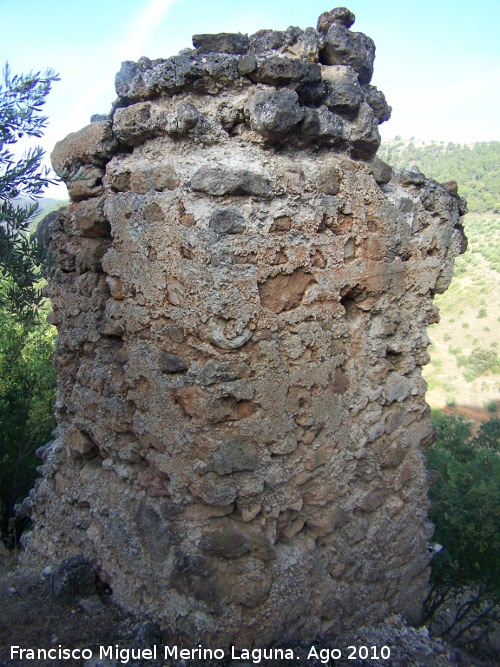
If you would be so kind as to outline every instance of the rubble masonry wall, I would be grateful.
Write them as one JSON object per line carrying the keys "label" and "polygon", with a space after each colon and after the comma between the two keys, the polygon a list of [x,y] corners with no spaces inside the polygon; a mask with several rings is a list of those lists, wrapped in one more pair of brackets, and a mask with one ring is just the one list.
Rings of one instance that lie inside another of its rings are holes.
{"label": "rubble masonry wall", "polygon": [[43,476],[34,493],[34,527],[27,548],[55,562],[80,552],[94,560],[122,607],[148,615],[187,642],[251,646],[292,639],[305,640],[380,620],[394,611],[418,621],[428,575],[425,448],[434,439],[420,367],[428,362],[426,326],[438,318],[431,299],[449,285],[455,256],[463,250],[464,240],[459,218],[466,208],[450,184],[443,187],[414,170],[396,172],[375,157],[380,140],[377,126],[391,114],[383,94],[370,84],[375,48],[371,39],[350,29],[354,17],[344,8],[320,16],[317,30],[261,31],[255,35],[195,35],[193,48],[165,60],[124,63],[116,81],[118,98],[109,117],[102,117],[58,144],[52,156],[54,168],[67,182],[72,204],[44,221],[38,233],[56,257],[60,275],[51,281],[52,319],[59,329],[55,364],[58,370],[57,438],[45,448]]}

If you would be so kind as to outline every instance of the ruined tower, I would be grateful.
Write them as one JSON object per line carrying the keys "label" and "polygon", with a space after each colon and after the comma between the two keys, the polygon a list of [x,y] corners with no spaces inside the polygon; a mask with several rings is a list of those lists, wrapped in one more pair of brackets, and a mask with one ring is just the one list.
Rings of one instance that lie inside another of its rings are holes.
{"label": "ruined tower", "polygon": [[116,79],[117,99],[112,112],[58,143],[52,156],[53,167],[67,182],[72,204],[45,219],[38,233],[56,257],[60,275],[50,282],[54,321],[59,331],[55,363],[58,369],[57,438],[45,448],[43,476],[34,493],[34,526],[27,548],[55,562],[78,553],[91,558],[123,608],[145,613],[182,639],[212,645],[259,645],[292,639],[307,640],[378,620],[395,611],[418,621],[428,575],[425,448],[434,438],[420,368],[428,362],[426,325],[437,320],[432,295],[445,290],[464,242],[459,217],[466,209],[455,193],[413,170],[396,172],[375,158],[380,139],[377,126],[391,115],[383,94],[371,84],[375,47],[371,39],[350,29],[355,17],[345,8],[322,14],[316,29],[194,36],[194,47],[166,60],[125,62]]}

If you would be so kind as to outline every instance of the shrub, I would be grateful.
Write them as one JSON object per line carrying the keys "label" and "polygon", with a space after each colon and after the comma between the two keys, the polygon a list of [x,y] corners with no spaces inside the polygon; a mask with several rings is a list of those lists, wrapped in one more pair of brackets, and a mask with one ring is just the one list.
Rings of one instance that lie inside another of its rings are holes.
{"label": "shrub", "polygon": [[463,374],[464,379],[469,383],[474,381],[476,378],[474,371],[470,369],[466,369]]}
{"label": "shrub", "polygon": [[484,374],[489,371],[494,371],[498,366],[498,353],[493,349],[487,349],[478,347],[473,349],[470,355],[468,356],[466,364],[467,369],[473,377],[472,379]]}
{"label": "shrub", "polygon": [[433,417],[438,437],[434,446],[428,450],[428,465],[436,471],[435,480],[429,491],[432,505],[430,517],[436,526],[435,539],[444,549],[433,558],[430,591],[425,604],[425,622],[435,617],[441,609],[453,610],[453,618],[448,618],[440,633],[454,641],[470,635],[471,629],[476,640],[488,633],[498,617],[497,610],[500,603],[500,570],[498,566],[500,553],[500,419],[492,419],[480,427],[477,436],[473,434],[472,425],[458,417],[438,413]]}
{"label": "shrub", "polygon": [[39,463],[34,451],[47,442],[55,425],[52,406],[55,390],[55,370],[52,365],[55,329],[47,324],[33,325],[15,320],[12,316],[0,312],[0,532],[13,542],[23,527],[14,518],[13,509],[15,504],[21,501],[32,487],[36,477],[36,467]]}

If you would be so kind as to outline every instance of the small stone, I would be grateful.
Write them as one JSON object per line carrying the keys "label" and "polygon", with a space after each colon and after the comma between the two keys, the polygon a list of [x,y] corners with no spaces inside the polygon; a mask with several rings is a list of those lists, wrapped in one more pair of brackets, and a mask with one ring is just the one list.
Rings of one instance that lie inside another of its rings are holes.
{"label": "small stone", "polygon": [[91,237],[107,237],[110,233],[110,227],[102,212],[102,205],[103,203],[101,199],[92,198],[92,199],[79,203],[74,209],[75,222],[79,231],[82,236]]}
{"label": "small stone", "polygon": [[287,53],[294,54],[292,55],[310,63],[315,63],[318,61],[319,49],[322,45],[322,40],[314,28],[310,27],[303,31],[302,31],[294,43],[287,48]]}
{"label": "small stone", "polygon": [[298,444],[296,435],[292,433],[278,439],[277,441],[268,444],[269,451],[273,454],[281,456],[294,452],[297,448]]}
{"label": "small stone", "polygon": [[446,192],[451,195],[456,196],[458,195],[458,186],[456,181],[452,180],[441,184],[443,188]]}
{"label": "small stone", "polygon": [[174,166],[166,164],[168,165],[154,166],[150,170],[147,171],[147,175],[150,179],[153,189],[157,191],[172,190],[178,187],[179,181]]}
{"label": "small stone", "polygon": [[182,306],[184,302],[184,287],[179,283],[174,281],[174,282],[168,284],[167,289],[167,296],[168,300],[172,305],[177,306]]}
{"label": "small stone", "polygon": [[290,525],[282,529],[280,533],[280,538],[284,538],[286,540],[290,540],[297,534],[302,530],[306,522],[304,517],[299,516],[295,520],[290,523]]}
{"label": "small stone", "polygon": [[148,96],[148,91],[144,79],[144,72],[147,68],[133,61],[123,61],[119,71],[115,77],[115,89],[118,97],[128,101],[139,101]]}
{"label": "small stone", "polygon": [[322,77],[325,82],[326,94],[323,100],[326,105],[329,109],[344,112],[349,112],[357,110],[363,100],[363,91],[359,83],[357,74],[351,66],[347,65],[331,65],[322,67]]}
{"label": "small stone", "polygon": [[386,504],[386,508],[388,515],[392,518],[402,510],[404,506],[403,500],[397,496],[393,495],[388,498]]}
{"label": "small stone", "polygon": [[207,504],[219,507],[230,505],[234,502],[238,494],[233,478],[230,476],[221,476],[214,472],[209,472],[194,481],[189,487],[189,489],[193,495],[200,498]]}
{"label": "small stone", "polygon": [[178,124],[180,132],[185,132],[189,130],[194,128],[200,122],[201,115],[197,108],[193,104],[189,103],[184,104],[180,105],[177,111],[178,117]]}
{"label": "small stone", "polygon": [[311,275],[306,273],[303,269],[298,269],[290,274],[279,274],[273,277],[268,278],[265,282],[259,284],[259,292],[262,305],[276,313],[290,310],[299,306],[306,289],[312,279]]}
{"label": "small stone", "polygon": [[381,139],[378,127],[378,122],[370,106],[364,101],[360,107],[358,114],[355,120],[351,122],[346,122],[346,131],[349,135],[349,140],[352,146],[351,151],[351,156],[355,159],[371,160],[375,155],[380,145]]}
{"label": "small stone", "polygon": [[[168,479],[165,473],[162,472],[151,466],[137,475],[137,481],[141,487],[145,488],[147,496],[161,498],[171,495],[168,486]],[[152,542],[159,541],[162,547],[166,545],[163,543],[170,541],[170,535],[165,531],[160,537],[156,531],[149,530],[148,537]]]}
{"label": "small stone", "polygon": [[408,380],[396,372],[392,372],[387,376],[384,395],[388,404],[395,401],[400,402],[404,400],[409,395],[410,388]]}
{"label": "small stone", "polygon": [[166,131],[170,134],[185,134],[197,127],[202,118],[202,114],[198,110],[192,103],[187,102],[179,105],[175,112],[167,115]]}
{"label": "small stone", "polygon": [[382,91],[379,91],[375,86],[367,85],[363,87],[364,96],[366,101],[372,109],[380,124],[390,119],[391,115],[392,109],[387,103],[385,96]]}
{"label": "small stone", "polygon": [[167,352],[163,352],[160,356],[159,366],[162,372],[172,374],[184,372],[189,368],[188,364],[181,356],[173,354]]}
{"label": "small stone", "polygon": [[259,465],[259,459],[258,452],[254,443],[245,438],[238,437],[220,441],[217,448],[211,454],[209,458],[209,466],[213,468],[219,475],[226,475],[234,472],[249,471],[253,471],[257,469]]}
{"label": "small stone", "polygon": [[324,46],[320,53],[320,62],[327,65],[350,65],[358,74],[360,83],[365,84],[370,82],[373,72],[373,64],[375,56],[375,45],[372,39],[361,33],[355,33],[350,31],[341,24],[335,23],[331,25],[325,38]]}
{"label": "small stone", "polygon": [[337,167],[324,167],[319,176],[318,182],[318,186],[321,192],[328,195],[333,196],[338,195],[340,188],[340,179]]}
{"label": "small stone", "polygon": [[319,64],[304,62],[298,59],[282,57],[273,57],[265,60],[250,76],[251,80],[257,83],[264,83],[276,86],[276,87],[285,86],[295,82],[316,83],[321,80],[321,70]]}
{"label": "small stone", "polygon": [[259,503],[254,505],[247,508],[242,506],[241,511],[242,518],[244,522],[250,522],[258,515],[262,508],[262,505]]}
{"label": "small stone", "polygon": [[236,208],[225,208],[223,209],[216,209],[212,214],[209,225],[210,229],[219,234],[235,234],[243,232],[246,226],[244,217]]}
{"label": "small stone", "polygon": [[87,455],[95,449],[96,445],[90,438],[88,435],[72,425],[68,430],[66,434],[67,441],[72,451],[74,451],[83,456]]}
{"label": "small stone", "polygon": [[[459,216],[463,216],[468,213],[467,202],[463,197],[458,197],[457,204],[458,204]],[[467,248],[467,242],[465,238],[465,246],[463,246],[463,250],[460,252],[464,253]]]}
{"label": "small stone", "polygon": [[219,507],[215,506],[210,506],[203,503],[195,503],[187,506],[184,511],[182,516],[187,520],[200,521],[226,516],[233,513],[234,509],[234,504]]}
{"label": "small stone", "polygon": [[203,384],[209,386],[216,383],[233,381],[243,376],[247,376],[249,372],[249,367],[246,363],[237,361],[209,361],[204,367],[202,371],[202,380]]}
{"label": "small stone", "polygon": [[299,123],[304,116],[304,109],[299,106],[297,92],[290,90],[285,89],[277,91],[257,90],[246,103],[246,110],[249,116],[251,128],[266,137],[271,139],[283,136]]}
{"label": "small stone", "polygon": [[322,139],[331,144],[340,144],[344,142],[346,135],[344,124],[341,118],[336,113],[332,113],[324,104],[318,109],[308,109],[307,114],[301,127],[302,133],[305,135],[315,139]]}
{"label": "small stone", "polygon": [[357,503],[357,508],[365,512],[373,512],[384,503],[386,496],[386,492],[382,489],[377,489],[369,492]]}
{"label": "small stone", "polygon": [[322,105],[317,111],[317,137],[329,139],[333,142],[342,142],[346,136],[344,125],[341,118],[336,114],[328,110],[326,106]]}
{"label": "small stone", "polygon": [[303,136],[311,140],[323,139],[328,143],[341,143],[345,138],[344,126],[340,117],[328,110],[327,106],[323,105],[318,109],[306,109],[305,117],[300,127],[301,133]]}
{"label": "small stone", "polygon": [[249,46],[250,50],[256,53],[260,53],[273,50],[277,50],[283,46],[285,42],[285,33],[282,31],[275,31],[267,29],[259,31],[250,37]]}
{"label": "small stone", "polygon": [[265,176],[258,173],[243,169],[231,169],[219,167],[210,167],[204,166],[196,171],[191,181],[191,186],[193,190],[207,193],[213,195],[220,196],[228,194],[238,196],[250,195],[268,197],[271,193],[271,187],[269,179]]}
{"label": "small stone", "polygon": [[238,62],[238,71],[241,76],[247,75],[254,71],[257,67],[257,63],[254,54],[249,54],[242,57]]}
{"label": "small stone", "polygon": [[183,330],[180,327],[173,325],[167,328],[167,330],[170,337],[174,342],[182,343],[183,342],[185,338]]}
{"label": "small stone", "polygon": [[288,216],[280,216],[275,218],[270,228],[271,232],[279,233],[283,233],[289,231],[292,225],[292,219]]}
{"label": "small stone", "polygon": [[118,456],[120,460],[130,463],[138,463],[141,459],[141,450],[138,443],[134,441],[132,441],[120,447],[120,449],[118,452]]}
{"label": "small stone", "polygon": [[201,53],[207,53],[211,52],[233,54],[243,54],[248,51],[249,41],[248,36],[240,33],[221,33],[217,34],[202,34],[194,35],[192,39],[194,47]]}
{"label": "small stone", "polygon": [[121,192],[125,192],[130,190],[130,182],[131,176],[130,171],[126,170],[126,171],[119,172],[114,174],[107,174],[107,180],[111,188],[117,191]]}
{"label": "small stone", "polygon": [[56,144],[51,154],[51,162],[55,172],[65,181],[75,178],[78,168],[84,165],[89,165],[93,164],[100,167],[111,157],[116,147],[116,141],[111,130],[111,126],[108,121],[91,123],[77,132],[71,133],[64,139]]}
{"label": "small stone", "polygon": [[240,77],[237,66],[239,59],[237,55],[218,53],[208,53],[202,57],[201,66],[203,79],[198,86],[199,89],[208,92],[215,92],[219,90],[219,86],[213,84],[217,82],[221,87],[225,87]]}
{"label": "small stone", "polygon": [[250,538],[243,533],[238,531],[233,528],[227,527],[203,535],[198,546],[203,551],[227,558],[237,558],[251,551],[252,545]]}
{"label": "small stone", "polygon": [[405,169],[401,170],[400,177],[403,183],[409,185],[422,186],[425,182],[425,175],[415,166]]}
{"label": "small stone", "polygon": [[347,515],[345,511],[340,508],[328,507],[322,510],[317,510],[309,517],[307,517],[307,524],[318,537],[322,537],[346,525],[347,521]]}
{"label": "small stone", "polygon": [[326,34],[331,26],[334,24],[338,24],[342,25],[346,28],[350,28],[355,22],[355,15],[348,9],[344,7],[339,7],[329,11],[322,13],[319,18],[317,24],[317,31],[322,34]]}
{"label": "small stone", "polygon": [[154,122],[152,116],[151,102],[140,102],[122,109],[118,109],[115,114],[113,120],[113,131],[117,139],[122,143],[131,146],[136,146],[142,143],[147,139],[155,136]]}
{"label": "small stone", "polygon": [[147,206],[144,213],[145,219],[149,222],[164,222],[164,214],[160,206],[155,201]]}
{"label": "small stone", "polygon": [[180,55],[171,57],[155,66],[146,80],[149,87],[155,90],[166,90],[171,93],[180,90],[190,82],[202,77],[202,73],[196,61],[187,54]]}
{"label": "small stone", "polygon": [[70,196],[71,201],[79,201],[100,196],[103,192],[102,180],[104,175],[104,169],[93,166],[84,166],[73,172],[70,172],[65,182]]}
{"label": "small stone", "polygon": [[107,336],[118,337],[123,336],[124,332],[124,325],[122,321],[117,319],[108,319],[103,321],[99,329],[100,333],[101,333]]}
{"label": "small stone", "polygon": [[392,167],[384,162],[380,158],[375,157],[372,163],[372,173],[375,180],[379,185],[383,185],[388,183],[392,178],[394,173]]}
{"label": "small stone", "polygon": [[88,271],[96,273],[102,271],[101,260],[111,244],[110,240],[103,238],[86,238],[82,240],[80,249],[76,255],[75,262],[77,273],[82,274]]}
{"label": "small stone", "polygon": [[101,615],[106,611],[106,607],[101,601],[97,594],[91,596],[87,598],[81,599],[79,602],[80,607],[91,617],[93,618],[97,617]]}
{"label": "small stone", "polygon": [[83,596],[90,597],[96,593],[96,572],[94,567],[83,555],[78,555],[64,560],[55,568],[52,574],[52,595],[55,600],[65,603],[71,603]]}

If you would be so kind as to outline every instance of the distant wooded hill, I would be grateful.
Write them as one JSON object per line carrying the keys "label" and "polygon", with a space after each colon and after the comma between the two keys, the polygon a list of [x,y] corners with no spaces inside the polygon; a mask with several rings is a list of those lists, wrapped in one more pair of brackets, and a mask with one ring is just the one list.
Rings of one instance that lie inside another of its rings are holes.
{"label": "distant wooded hill", "polygon": [[488,211],[500,213],[500,142],[481,142],[470,145],[439,142],[402,141],[399,136],[392,140],[383,142],[378,152],[378,157],[396,168],[403,168],[415,165],[427,176],[441,182],[452,180],[457,181],[460,195],[467,199],[469,211],[483,213]]}
{"label": "distant wooded hill", "polygon": [[36,215],[29,226],[30,231],[35,231],[39,221],[46,215],[52,211],[56,210],[68,204],[69,200],[63,200],[46,197],[41,197],[35,200],[25,197],[20,197],[14,201],[15,203],[21,206],[29,206],[35,203],[38,203],[38,210]]}

